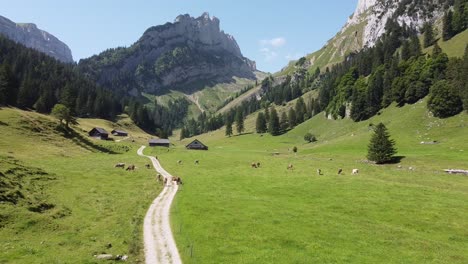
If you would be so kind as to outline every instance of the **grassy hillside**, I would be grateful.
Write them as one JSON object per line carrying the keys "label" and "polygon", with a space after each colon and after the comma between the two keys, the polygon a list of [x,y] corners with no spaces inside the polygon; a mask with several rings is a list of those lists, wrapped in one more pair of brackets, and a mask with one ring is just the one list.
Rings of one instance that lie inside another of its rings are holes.
{"label": "grassy hillside", "polygon": [[[161,188],[155,184],[154,171],[145,169],[146,160],[136,155],[136,150],[148,136],[138,129],[123,115],[117,123],[90,119],[79,119],[73,133],[66,133],[57,127],[58,121],[43,115],[3,107],[0,111],[0,219],[0,263],[99,263],[92,255],[105,252],[113,254],[126,254],[130,256],[130,263],[137,263],[143,261],[142,236],[142,222],[148,206],[157,195]],[[110,130],[114,128],[124,128],[139,142],[124,141],[120,142],[93,140],[84,133],[94,126],[100,126]],[[137,165],[138,169],[134,173],[114,168],[114,164],[120,162]]]}
{"label": "grassy hillside", "polygon": [[[191,91],[190,87],[184,88],[184,92],[174,90],[170,90],[167,94],[159,96],[144,94],[151,101],[157,100],[158,103],[165,105],[171,100],[179,98],[185,98],[191,102],[189,109],[189,118],[196,117],[203,111],[207,111],[214,114],[222,104],[229,98],[233,98],[236,94],[241,92],[241,90],[250,85],[255,85],[255,81],[243,78],[233,77],[233,81],[228,83],[221,83],[214,85],[205,85],[203,89],[198,89],[194,92]],[[262,72],[255,72],[257,78],[259,83],[267,75]]]}
{"label": "grassy hillside", "polygon": [[[468,151],[468,116],[464,113],[449,119],[434,119],[426,110],[425,101],[399,108],[391,106],[381,114],[365,122],[355,123],[349,120],[329,120],[320,114],[281,137],[272,137],[268,135],[248,134],[226,138],[223,130],[199,136],[200,140],[210,147],[209,151],[189,151],[182,147],[191,140],[184,140],[181,145],[167,153],[159,148],[147,151],[157,155],[168,170],[184,179],[184,185],[178,194],[172,210],[172,221],[177,243],[185,263],[466,263],[468,259],[467,248],[468,180],[466,176],[445,174],[442,170],[449,168],[467,169]],[[401,163],[378,166],[365,162],[367,145],[372,132],[369,124],[385,123],[397,145]],[[313,144],[306,144],[302,136],[309,131],[316,135],[319,141]],[[254,114],[246,122],[249,132],[253,129]],[[261,168],[255,170],[249,165],[253,162],[261,162]],[[428,145],[419,143],[436,140],[440,144]],[[360,169],[359,175],[350,175],[353,168]],[[286,170],[288,164],[294,164],[294,171]],[[300,151],[296,154],[290,150],[296,145]],[[336,175],[339,168],[343,169],[344,175]],[[316,175],[319,167],[324,175]],[[177,164],[176,160],[183,160],[182,166]],[[195,165],[194,160],[199,160],[201,164]]]}

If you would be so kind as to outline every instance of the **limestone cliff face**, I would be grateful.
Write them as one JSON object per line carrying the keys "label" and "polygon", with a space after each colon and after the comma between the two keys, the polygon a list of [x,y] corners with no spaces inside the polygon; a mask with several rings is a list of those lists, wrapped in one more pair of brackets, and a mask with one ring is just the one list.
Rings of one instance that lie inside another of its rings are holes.
{"label": "limestone cliff face", "polygon": [[73,59],[71,51],[69,47],[54,36],[45,31],[38,29],[36,25],[30,23],[18,24],[4,17],[0,16],[0,34],[2,34],[8,38],[25,46],[42,52],[63,62],[69,63],[73,62]]}
{"label": "limestone cliff face", "polygon": [[167,88],[198,89],[193,85],[198,83],[201,89],[203,83],[213,83],[229,81],[233,76],[255,79],[254,72],[256,68],[255,62],[243,57],[239,47],[234,38],[220,30],[220,20],[205,13],[196,19],[188,15],[179,15],[174,22],[149,28],[138,41],[128,48],[111,49],[91,58],[80,61],[79,66],[81,70],[88,74],[104,86],[116,89],[121,89],[134,95],[138,94],[136,90],[145,92],[156,93]]}

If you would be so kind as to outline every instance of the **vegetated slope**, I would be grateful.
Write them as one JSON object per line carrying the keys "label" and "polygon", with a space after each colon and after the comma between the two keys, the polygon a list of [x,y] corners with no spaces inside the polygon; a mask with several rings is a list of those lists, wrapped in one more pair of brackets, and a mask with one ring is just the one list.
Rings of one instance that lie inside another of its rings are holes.
{"label": "vegetated slope", "polygon": [[73,63],[73,58],[70,48],[64,43],[54,36],[43,30],[37,28],[36,24],[28,23],[16,23],[0,15],[0,34],[2,34],[14,41],[22,44],[28,47],[44,53],[56,59],[66,63]]}
{"label": "vegetated slope", "polygon": [[[445,174],[442,169],[453,168],[466,169],[468,121],[466,113],[445,119],[434,118],[427,110],[426,100],[402,107],[391,106],[366,122],[353,122],[349,120],[328,120],[322,112],[284,135],[275,138],[268,135],[249,134],[254,130],[251,125],[242,136],[225,137],[223,129],[196,137],[209,147],[209,151],[189,151],[182,147],[193,139],[183,140],[181,146],[168,153],[153,151],[170,172],[183,178],[185,184],[177,197],[172,212],[173,226],[184,263],[233,263],[244,262],[307,263],[311,262],[386,263],[412,262],[417,263],[465,263],[468,259],[466,248],[467,209],[465,201],[468,197],[468,180],[466,176]],[[388,127],[392,139],[396,141],[401,163],[378,166],[366,162],[367,147],[372,131],[372,125],[382,122]],[[317,135],[318,143],[307,144],[302,137],[307,131]],[[261,162],[260,169],[252,169],[251,162]],[[246,124],[254,122],[256,114],[246,119]],[[351,175],[351,169],[359,169],[359,175]],[[295,170],[286,170],[287,164],[292,164]],[[294,145],[298,147],[298,154],[291,151]],[[343,169],[343,175],[336,174],[339,168]],[[183,160],[183,165],[177,165],[177,160]],[[426,142],[437,142],[437,144],[420,144]],[[193,160],[199,160],[199,165],[194,165]],[[323,175],[316,174],[319,167]]]}
{"label": "vegetated slope", "polygon": [[[142,263],[144,260],[141,234],[142,222],[148,206],[161,189],[154,181],[154,172],[143,168],[147,161],[136,156],[136,150],[149,136],[136,127],[123,115],[117,124],[98,119],[78,119],[79,125],[73,127],[73,131],[67,132],[58,126],[58,121],[44,115],[11,108],[1,108],[0,113],[0,165],[0,228],[0,245],[3,249],[0,255],[0,262],[9,263],[52,263],[56,262],[81,263],[95,263],[94,254],[106,253],[128,255],[130,263]],[[87,137],[87,131],[94,126],[104,127],[108,131],[116,127],[127,131],[138,143],[97,140]],[[118,162],[134,164],[138,167],[134,173],[113,167]]]}
{"label": "vegetated slope", "polygon": [[355,11],[348,19],[342,29],[319,50],[312,53],[300,60],[292,62],[280,72],[276,75],[290,74],[299,68],[304,68],[313,71],[317,68],[324,70],[327,67],[343,61],[348,55],[358,52],[366,47],[373,47],[381,36],[386,32],[385,28],[388,21],[395,19],[401,26],[405,26],[419,33],[424,22],[436,23],[440,21],[443,15],[443,11],[446,10],[450,2],[453,6],[453,1],[437,0],[410,1],[400,0],[382,1],[384,0],[359,0]]}
{"label": "vegetated slope", "polygon": [[197,91],[202,89],[206,86],[213,86],[219,83],[234,82],[233,77],[247,78],[255,80],[255,62],[251,61],[243,56],[234,38],[220,30],[220,21],[215,17],[211,17],[205,12],[202,16],[195,18],[185,15],[178,16],[174,22],[149,28],[138,41],[128,48],[110,49],[98,55],[80,61],[79,66],[80,70],[105,87],[115,90],[123,91],[137,97],[142,92],[159,95],[164,94],[169,89],[184,91]]}

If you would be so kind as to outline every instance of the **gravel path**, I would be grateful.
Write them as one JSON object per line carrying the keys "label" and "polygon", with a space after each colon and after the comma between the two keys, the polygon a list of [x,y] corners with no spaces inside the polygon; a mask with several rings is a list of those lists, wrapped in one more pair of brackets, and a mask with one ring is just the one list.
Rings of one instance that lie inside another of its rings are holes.
{"label": "gravel path", "polygon": [[167,183],[163,190],[153,202],[148,210],[144,220],[144,238],[145,258],[147,264],[153,264],[157,263],[164,264],[181,264],[182,262],[172,234],[169,218],[171,204],[178,189],[178,185],[172,182],[172,176],[162,168],[158,160],[155,157],[143,155],[144,145],[137,151],[138,155],[149,158],[157,172],[167,179]]}

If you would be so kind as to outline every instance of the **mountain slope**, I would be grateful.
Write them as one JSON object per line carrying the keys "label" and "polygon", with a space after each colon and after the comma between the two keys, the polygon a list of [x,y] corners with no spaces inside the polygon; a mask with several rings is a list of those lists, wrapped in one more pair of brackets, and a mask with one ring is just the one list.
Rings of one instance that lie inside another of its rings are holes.
{"label": "mountain slope", "polygon": [[185,15],[178,16],[174,22],[149,28],[138,41],[128,48],[110,49],[98,55],[80,61],[79,68],[106,88],[122,90],[132,95],[137,96],[142,92],[154,94],[160,94],[169,89],[188,91],[197,91],[208,85],[215,85],[221,82],[233,82],[233,76],[255,80],[255,62],[244,57],[234,38],[220,30],[220,20],[205,13],[201,17],[195,18]]}
{"label": "mountain slope", "polygon": [[45,31],[37,28],[36,24],[26,23],[16,23],[0,15],[0,34],[4,35],[8,38],[25,46],[37,50],[66,63],[73,63],[73,58],[70,48],[56,37]]}
{"label": "mountain slope", "polygon": [[306,56],[305,64],[296,66],[296,62],[293,62],[276,75],[288,74],[298,68],[308,68],[312,70],[319,68],[321,69],[343,61],[346,56],[350,54],[361,50],[366,47],[373,47],[381,36],[385,33],[385,26],[390,19],[396,20],[400,26],[404,26],[419,32],[424,22],[429,22],[434,23],[440,20],[450,1],[446,0],[425,0],[419,1],[397,0],[359,0],[355,12],[349,18],[347,22],[337,34],[325,44],[323,48]]}

